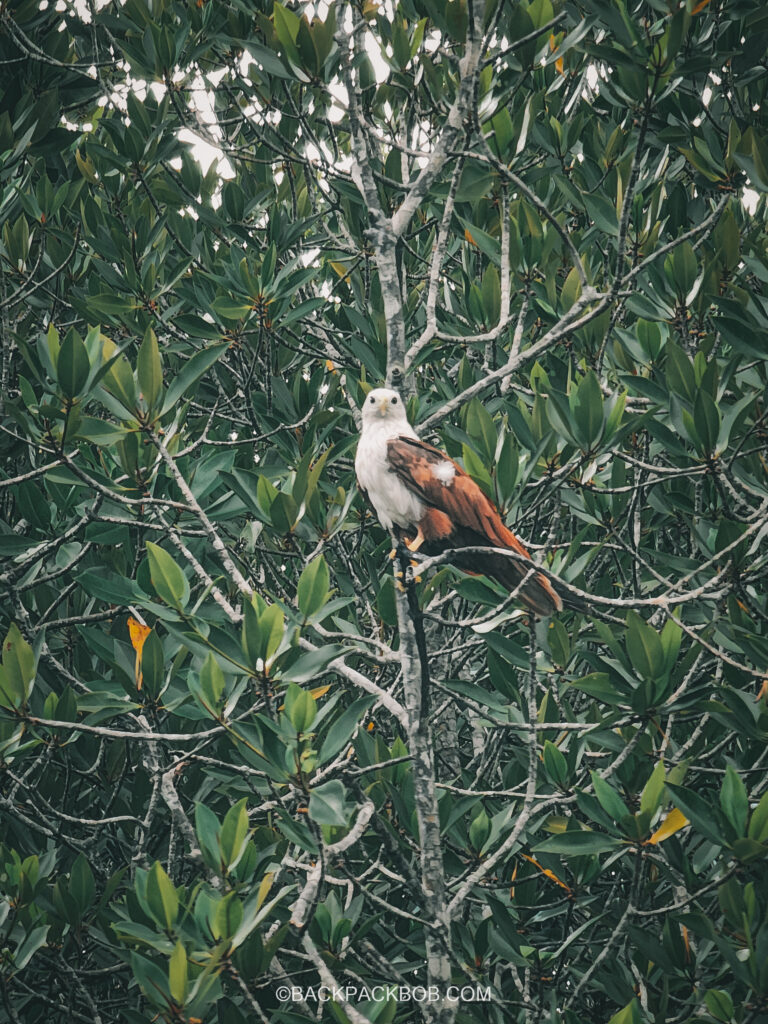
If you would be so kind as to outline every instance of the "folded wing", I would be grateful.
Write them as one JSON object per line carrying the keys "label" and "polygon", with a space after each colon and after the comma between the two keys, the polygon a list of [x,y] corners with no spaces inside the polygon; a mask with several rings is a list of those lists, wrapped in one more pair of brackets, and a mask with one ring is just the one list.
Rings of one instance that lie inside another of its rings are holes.
{"label": "folded wing", "polygon": [[[424,550],[430,554],[451,548],[486,546],[506,548],[530,561],[528,565],[490,552],[482,555],[473,554],[454,558],[454,563],[462,569],[492,576],[512,591],[525,579],[519,593],[520,599],[539,615],[548,615],[562,607],[561,599],[544,575],[537,572],[528,552],[515,535],[507,528],[495,506],[465,471],[442,451],[422,441],[400,436],[387,442],[387,457],[392,472],[429,507],[421,525],[425,540]],[[430,510],[436,510],[438,515],[430,514]]]}

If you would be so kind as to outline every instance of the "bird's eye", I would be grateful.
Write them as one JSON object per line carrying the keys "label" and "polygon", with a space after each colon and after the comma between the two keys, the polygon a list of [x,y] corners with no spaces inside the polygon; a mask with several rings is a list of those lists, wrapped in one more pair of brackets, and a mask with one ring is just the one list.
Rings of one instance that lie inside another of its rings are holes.
{"label": "bird's eye", "polygon": [[397,397],[393,397],[391,401],[394,406],[395,403],[396,405],[398,401]]}
{"label": "bird's eye", "polygon": [[370,405],[371,404],[375,404],[375,399],[372,395],[369,400]]}

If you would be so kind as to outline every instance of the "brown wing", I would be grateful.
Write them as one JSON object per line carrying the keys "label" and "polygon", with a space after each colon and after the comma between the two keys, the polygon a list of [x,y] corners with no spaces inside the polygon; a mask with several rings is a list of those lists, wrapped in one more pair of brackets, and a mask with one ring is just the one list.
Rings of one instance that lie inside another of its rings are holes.
{"label": "brown wing", "polygon": [[[388,460],[393,470],[402,482],[428,505],[438,509],[449,516],[457,530],[466,529],[485,537],[490,545],[509,548],[526,557],[531,557],[526,549],[503,522],[497,509],[471,477],[442,451],[422,441],[401,436],[388,442]],[[455,476],[449,484],[444,484],[434,473],[435,466],[447,462],[455,469]]]}
{"label": "brown wing", "polygon": [[[388,442],[387,453],[391,469],[408,489],[424,501],[428,508],[421,524],[427,543],[424,550],[434,553],[437,548],[456,548],[488,545],[508,549],[530,560],[530,555],[524,546],[506,526],[495,506],[465,471],[442,451],[422,441],[402,436]],[[527,565],[489,554],[453,558],[458,567],[492,576],[512,591],[523,581],[519,595],[522,601],[538,614],[546,616],[562,608],[562,600],[542,573],[529,574],[534,564]],[[445,483],[433,472],[437,466],[447,462],[454,468],[455,474],[449,483]],[[437,516],[444,525],[433,522]]]}

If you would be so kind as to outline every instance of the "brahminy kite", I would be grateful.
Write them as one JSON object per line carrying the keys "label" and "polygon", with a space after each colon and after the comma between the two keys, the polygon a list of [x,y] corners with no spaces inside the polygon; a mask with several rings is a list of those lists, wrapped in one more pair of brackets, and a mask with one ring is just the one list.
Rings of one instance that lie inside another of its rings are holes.
{"label": "brahminy kite", "polygon": [[382,526],[404,541],[410,551],[420,550],[431,557],[450,549],[485,547],[504,548],[522,557],[523,562],[495,553],[458,552],[450,558],[453,565],[465,571],[491,577],[512,591],[519,587],[518,595],[522,603],[539,616],[547,616],[562,608],[562,601],[546,577],[537,570],[524,546],[505,525],[498,510],[468,474],[442,451],[420,440],[408,421],[404,402],[395,390],[377,387],[366,396],[362,410],[362,429],[356,455],[355,466],[359,488],[373,507]]}

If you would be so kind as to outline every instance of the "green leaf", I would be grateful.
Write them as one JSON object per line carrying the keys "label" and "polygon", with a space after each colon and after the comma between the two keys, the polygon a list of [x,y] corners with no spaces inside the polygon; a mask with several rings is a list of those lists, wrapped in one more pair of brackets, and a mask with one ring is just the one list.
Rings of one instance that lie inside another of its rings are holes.
{"label": "green leaf", "polygon": [[177,1006],[182,1007],[186,1001],[188,985],[187,978],[187,954],[181,941],[177,940],[169,961],[169,990],[172,997]]}
{"label": "green leaf", "polygon": [[640,813],[647,813],[652,817],[658,809],[661,803],[663,797],[665,782],[665,769],[663,761],[659,761],[654,768],[643,789],[641,794],[640,809]]}
{"label": "green leaf", "polygon": [[196,353],[185,363],[180,373],[175,375],[168,388],[162,410],[162,415],[174,408],[180,399],[191,387],[226,351],[229,347],[229,342],[217,344]]}
{"label": "green leaf", "polygon": [[682,639],[683,632],[681,627],[671,619],[668,619],[663,628],[660,637],[664,655],[664,670],[669,673],[674,666],[678,656]]}
{"label": "green leaf", "polygon": [[148,999],[155,1005],[166,1006],[167,990],[168,983],[166,976],[156,964],[132,950],[130,956],[131,970]]}
{"label": "green leaf", "polygon": [[165,679],[165,661],[162,643],[157,633],[156,629],[152,629],[145,639],[141,653],[141,670],[144,688],[151,697],[158,697],[162,691]]}
{"label": "green leaf", "polygon": [[183,611],[189,601],[190,593],[189,584],[183,572],[168,553],[157,545],[150,541],[146,543],[152,585],[156,593],[165,603],[179,611]]}
{"label": "green leaf", "polygon": [[533,847],[534,852],[579,856],[592,855],[611,851],[621,846],[621,840],[598,832],[585,830],[571,830],[554,836]]}
{"label": "green leaf", "polygon": [[726,1024],[732,1020],[734,1012],[734,1006],[730,995],[727,991],[718,989],[708,989],[704,996],[706,1005],[712,1016]]}
{"label": "green leaf", "polygon": [[217,940],[223,938],[228,939],[235,935],[241,925],[243,917],[243,906],[236,892],[231,892],[219,902],[215,913],[212,931],[214,936]]}
{"label": "green leaf", "polygon": [[630,814],[629,810],[623,800],[613,787],[596,772],[591,770],[590,774],[596,797],[603,808],[617,823]]}
{"label": "green leaf", "polygon": [[349,812],[346,801],[346,789],[340,780],[332,780],[311,789],[308,813],[310,818],[318,824],[341,826],[346,825]]}
{"label": "green leaf", "polygon": [[146,896],[149,907],[154,918],[167,933],[172,932],[178,916],[178,897],[174,885],[159,862],[155,861],[147,874],[146,883]]}
{"label": "green leaf", "polygon": [[761,798],[751,817],[748,832],[748,837],[757,841],[762,842],[768,839],[768,791]]}
{"label": "green leaf", "polygon": [[2,651],[2,667],[0,667],[0,705],[9,709],[19,708],[26,702],[32,692],[32,681],[35,676],[35,658],[32,649],[20,632],[16,624],[12,623],[4,640]]}
{"label": "green leaf", "polygon": [[625,1006],[622,1010],[612,1016],[607,1024],[641,1024],[642,1018],[639,1004],[637,999],[633,998],[631,1002]]}
{"label": "green leaf", "polygon": [[209,867],[218,870],[220,865],[219,860],[219,841],[220,823],[212,810],[202,803],[197,803],[195,807],[195,831],[205,860]]}
{"label": "green leaf", "polygon": [[731,822],[738,836],[744,836],[746,832],[747,817],[749,808],[748,795],[743,781],[730,763],[726,768],[725,775],[720,793],[720,805],[727,819]]}
{"label": "green leaf", "polygon": [[744,132],[733,154],[733,159],[737,164],[749,177],[753,187],[761,191],[768,191],[768,146],[751,125]]}
{"label": "green leaf", "polygon": [[495,265],[489,264],[483,275],[481,289],[482,302],[486,326],[491,327],[498,323],[501,309],[501,289],[499,273]]}
{"label": "green leaf", "polygon": [[86,911],[93,901],[95,890],[94,877],[87,859],[80,853],[74,863],[71,871],[68,889],[70,894],[76,903],[81,915]]}
{"label": "green leaf", "polygon": [[696,396],[693,414],[693,419],[696,432],[706,454],[712,454],[715,450],[720,432],[721,418],[719,408],[709,393],[701,387]]}
{"label": "green leaf", "polygon": [[590,370],[582,379],[578,387],[571,395],[569,401],[571,412],[576,425],[578,438],[585,449],[591,449],[598,439],[602,431],[603,419],[603,398],[599,382],[594,371]]}
{"label": "green leaf", "polygon": [[33,928],[25,935],[19,944],[13,956],[13,966],[14,972],[22,971],[27,965],[35,953],[45,944],[50,925],[40,925]]}
{"label": "green leaf", "polygon": [[550,779],[559,787],[563,789],[567,788],[569,776],[567,762],[564,756],[555,744],[548,740],[544,744],[542,755],[545,769]]}
{"label": "green leaf", "polygon": [[84,416],[79,419],[76,431],[72,436],[76,439],[83,439],[101,446],[111,446],[127,437],[127,431],[107,421],[92,417]]}
{"label": "green leaf", "polygon": [[490,833],[491,827],[490,819],[483,807],[478,814],[472,821],[469,828],[469,838],[470,844],[477,853],[481,851]]}
{"label": "green leaf", "polygon": [[103,343],[103,352],[105,363],[112,363],[102,378],[103,387],[129,412],[134,412],[136,401],[134,376],[126,355],[118,352],[117,346],[109,339],[105,339]]}
{"label": "green leaf", "polygon": [[262,639],[258,613],[252,602],[247,600],[243,603],[243,617],[241,629],[241,647],[251,669],[259,669],[259,662],[263,662],[263,653],[265,645]]}
{"label": "green leaf", "polygon": [[263,641],[263,659],[267,663],[276,652],[282,641],[284,632],[284,612],[278,604],[273,604],[266,608],[264,612],[259,616],[259,627],[260,635]]}
{"label": "green leaf", "polygon": [[239,321],[243,319],[251,313],[253,308],[251,303],[237,302],[225,296],[215,298],[212,304],[212,309],[221,318],[234,321]]}
{"label": "green leaf", "polygon": [[684,351],[673,341],[669,341],[664,349],[666,356],[666,380],[668,388],[691,402],[695,399],[696,392],[695,375],[691,361]]}
{"label": "green leaf", "polygon": [[229,809],[222,824],[218,840],[222,863],[227,872],[231,871],[236,865],[244,851],[249,832],[249,819],[247,809],[247,798],[244,797]]}
{"label": "green leaf", "polygon": [[689,820],[695,829],[717,846],[726,846],[726,838],[720,834],[715,826],[717,821],[713,808],[697,793],[690,789],[667,782],[667,786],[673,802]]}
{"label": "green leaf", "polygon": [[505,434],[495,470],[496,482],[501,503],[505,505],[510,501],[514,493],[519,471],[519,460],[517,444],[513,433],[510,431]]}
{"label": "green leaf", "polygon": [[563,312],[567,312],[573,305],[580,295],[582,290],[581,279],[578,269],[574,265],[567,275],[561,291],[561,307]]}
{"label": "green leaf", "polygon": [[627,614],[626,622],[627,626],[626,638],[627,652],[632,666],[642,676],[647,679],[657,679],[662,673],[664,666],[664,653],[660,637],[653,628],[649,625],[635,612],[630,610]]}
{"label": "green leaf", "polygon": [[627,698],[611,681],[609,674],[604,672],[594,672],[575,680],[570,683],[572,687],[588,694],[604,703],[612,705],[626,703]]}
{"label": "green leaf", "polygon": [[549,624],[547,639],[554,664],[560,668],[565,668],[570,660],[570,655],[571,651],[568,633],[565,627],[558,619],[554,619]]}
{"label": "green leaf", "polygon": [[284,679],[289,679],[299,684],[316,681],[319,677],[335,659],[345,652],[345,648],[338,645],[329,644],[307,653],[298,658],[288,666],[282,669],[281,674]]}
{"label": "green leaf", "polygon": [[328,568],[322,553],[305,567],[298,582],[297,597],[298,606],[305,620],[309,619],[322,609],[329,594],[329,575]]}
{"label": "green leaf", "polygon": [[162,363],[156,336],[152,329],[148,327],[139,350],[137,362],[137,377],[141,394],[149,410],[153,411],[156,407],[162,391],[163,377]]}
{"label": "green leaf", "polygon": [[330,760],[346,746],[349,746],[353,739],[358,725],[373,701],[372,697],[366,696],[357,699],[339,715],[328,729],[321,746],[318,757],[318,767]]}
{"label": "green leaf", "polygon": [[465,427],[466,431],[476,444],[485,461],[489,463],[494,459],[497,440],[497,433],[491,417],[483,404],[475,397],[466,408],[465,421]]}
{"label": "green leaf", "polygon": [[673,251],[672,261],[674,281],[677,287],[678,296],[682,301],[688,295],[696,279],[698,272],[698,263],[695,252],[690,242],[684,242]]}
{"label": "green leaf", "polygon": [[317,713],[317,707],[315,699],[309,691],[292,682],[287,688],[284,705],[286,715],[298,734],[307,733],[315,718]]}
{"label": "green leaf", "polygon": [[299,509],[292,495],[281,491],[276,494],[271,504],[270,511],[271,521],[278,533],[285,535],[291,533],[297,521]]}
{"label": "green leaf", "polygon": [[58,383],[64,397],[71,400],[79,396],[90,374],[90,364],[87,351],[79,334],[73,329],[68,332],[59,352],[57,368]]}
{"label": "green leaf", "polygon": [[200,671],[200,683],[202,692],[209,706],[214,711],[217,707],[225,690],[225,681],[223,672],[217,659],[210,651]]}

